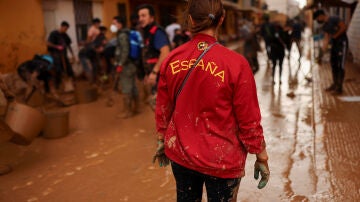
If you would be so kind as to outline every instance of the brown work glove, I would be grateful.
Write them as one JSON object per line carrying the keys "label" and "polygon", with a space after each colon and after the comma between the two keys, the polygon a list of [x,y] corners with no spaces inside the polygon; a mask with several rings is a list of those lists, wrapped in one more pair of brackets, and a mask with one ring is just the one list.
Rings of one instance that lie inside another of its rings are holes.
{"label": "brown work glove", "polygon": [[269,167],[268,166],[268,162],[267,160],[257,159],[254,165],[254,178],[257,180],[259,177],[259,172],[261,176],[261,177],[260,181],[258,185],[258,188],[261,189],[265,187],[269,179],[270,175]]}
{"label": "brown work glove", "polygon": [[158,145],[155,155],[154,154],[152,162],[155,163],[157,158],[160,167],[164,167],[168,165],[169,165],[169,159],[166,157],[165,152],[164,144],[164,140],[158,140]]}

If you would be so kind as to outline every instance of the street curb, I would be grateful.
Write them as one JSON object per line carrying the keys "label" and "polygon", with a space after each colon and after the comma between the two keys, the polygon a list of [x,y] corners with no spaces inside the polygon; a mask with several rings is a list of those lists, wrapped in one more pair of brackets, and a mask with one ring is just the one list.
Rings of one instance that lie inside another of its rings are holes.
{"label": "street curb", "polygon": [[312,112],[313,114],[312,127],[314,138],[314,162],[316,177],[316,188],[314,196],[315,201],[321,201],[331,198],[332,189],[330,181],[330,174],[328,170],[328,158],[324,142],[324,131],[323,120],[321,116],[320,105],[320,94],[323,94],[320,84],[320,80],[319,65],[315,63],[314,50],[314,44],[312,39],[311,41],[311,64],[313,81],[312,90],[312,97],[313,101]]}

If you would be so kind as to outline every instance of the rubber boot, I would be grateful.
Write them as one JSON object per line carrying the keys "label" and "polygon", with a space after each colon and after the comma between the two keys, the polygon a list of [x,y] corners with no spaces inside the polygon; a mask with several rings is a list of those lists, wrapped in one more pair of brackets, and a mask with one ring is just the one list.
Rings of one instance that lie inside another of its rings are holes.
{"label": "rubber boot", "polygon": [[134,95],[133,97],[134,105],[133,110],[133,114],[139,114],[140,112],[140,100],[139,95]]}
{"label": "rubber boot", "polygon": [[282,67],[283,63],[283,59],[280,59],[279,62],[279,84],[282,84],[282,75],[283,65]]}
{"label": "rubber boot", "polygon": [[117,117],[125,119],[128,118],[132,117],[134,115],[133,111],[131,107],[131,102],[132,100],[130,95],[128,94],[124,94],[123,97],[123,108],[122,113]]}
{"label": "rubber boot", "polygon": [[275,83],[275,74],[276,62],[274,66],[273,64],[272,71],[272,85],[276,84]]}
{"label": "rubber boot", "polygon": [[115,104],[115,100],[114,99],[116,95],[117,94],[113,91],[115,90],[110,89],[112,90],[109,92],[109,95],[107,99],[106,104],[107,107],[111,107]]}

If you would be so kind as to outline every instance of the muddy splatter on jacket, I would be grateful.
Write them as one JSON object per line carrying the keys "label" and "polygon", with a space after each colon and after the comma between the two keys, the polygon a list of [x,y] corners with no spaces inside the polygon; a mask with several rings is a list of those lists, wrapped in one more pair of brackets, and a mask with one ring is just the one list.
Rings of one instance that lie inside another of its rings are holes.
{"label": "muddy splatter on jacket", "polygon": [[158,132],[164,134],[165,140],[165,153],[169,159],[183,166],[201,173],[222,178],[236,178],[244,175],[244,169],[247,153],[260,153],[264,148],[264,140],[262,127],[260,123],[261,118],[256,91],[256,87],[252,72],[247,61],[240,55],[220,45],[215,45],[203,58],[195,68],[177,99],[174,110],[174,96],[179,88],[189,68],[193,64],[206,46],[214,43],[216,39],[208,35],[198,34],[189,42],[171,52],[161,66],[156,107],[156,124]]}

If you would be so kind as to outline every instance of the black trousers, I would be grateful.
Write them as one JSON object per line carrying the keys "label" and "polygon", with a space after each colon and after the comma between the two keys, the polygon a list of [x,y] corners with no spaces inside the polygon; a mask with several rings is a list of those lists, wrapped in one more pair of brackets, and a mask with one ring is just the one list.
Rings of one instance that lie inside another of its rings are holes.
{"label": "black trousers", "polygon": [[177,202],[200,202],[202,198],[203,189],[203,185],[205,184],[208,202],[231,202],[233,198],[235,198],[237,194],[241,178],[227,179],[220,178],[203,174],[186,168],[174,162],[171,162],[172,170],[176,181],[177,195]]}
{"label": "black trousers", "polygon": [[341,39],[337,40],[333,40],[332,43],[331,54],[330,59],[332,71],[333,83],[332,85],[334,86],[336,91],[337,90],[342,91],[342,87],[345,75],[345,61],[347,50],[347,48],[348,44],[346,39]]}
{"label": "black trousers", "polygon": [[272,62],[272,78],[274,82],[275,72],[277,63],[278,61],[279,69],[279,81],[281,82],[282,71],[283,67],[283,60],[285,56],[285,48],[282,44],[276,43],[272,43],[270,47],[271,47],[270,58]]}
{"label": "black trousers", "polygon": [[114,46],[109,46],[111,47],[106,47],[103,52],[102,55],[102,57],[104,57],[106,65],[106,73],[108,74],[112,74],[114,69],[112,61],[113,57],[114,59],[115,51],[116,47]]}
{"label": "black trousers", "polygon": [[67,76],[73,78],[74,78],[74,74],[71,63],[70,63],[68,58],[66,55],[66,53],[61,53],[53,52],[55,53],[50,53],[53,58],[54,62],[55,74],[55,86],[57,89],[59,88],[62,81],[62,75],[65,70],[66,70]]}

